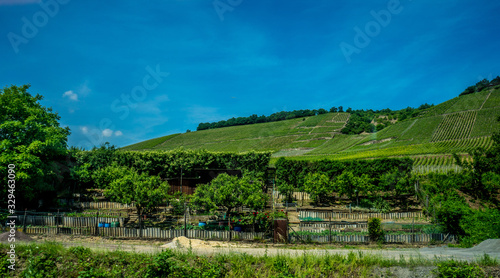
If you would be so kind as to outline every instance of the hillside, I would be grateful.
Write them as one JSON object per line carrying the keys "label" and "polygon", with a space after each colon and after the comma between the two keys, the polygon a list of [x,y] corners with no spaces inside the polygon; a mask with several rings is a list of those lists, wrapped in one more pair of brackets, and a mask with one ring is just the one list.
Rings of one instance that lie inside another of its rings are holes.
{"label": "hillside", "polygon": [[189,149],[206,149],[212,151],[227,151],[242,152],[252,150],[274,152],[273,157],[285,156],[302,159],[360,159],[396,156],[410,156],[416,159],[416,165],[452,165],[451,152],[466,153],[479,146],[488,148],[492,143],[491,136],[494,131],[500,130],[500,124],[495,120],[500,114],[500,87],[496,86],[480,92],[457,97],[425,110],[423,114],[417,117],[398,122],[376,133],[353,135],[340,134],[340,130],[349,121],[350,113],[329,113],[302,118],[266,123],[228,127],[164,136],[121,148],[125,150],[170,150],[182,147]]}

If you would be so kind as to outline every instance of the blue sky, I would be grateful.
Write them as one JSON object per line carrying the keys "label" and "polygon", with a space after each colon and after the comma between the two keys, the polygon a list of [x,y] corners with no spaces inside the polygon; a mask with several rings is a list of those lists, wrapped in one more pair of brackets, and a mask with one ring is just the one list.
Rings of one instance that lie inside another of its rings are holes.
{"label": "blue sky", "polygon": [[328,1],[199,0],[101,1],[52,0],[48,1],[24,0],[0,0],[0,86],[31,84],[30,92],[42,94],[45,98],[42,104],[53,108],[61,117],[61,125],[70,127],[69,145],[87,148],[107,142],[122,146],[157,137],[196,129],[198,123],[215,121],[254,114],[265,115],[284,110],[328,108],[334,106],[351,107],[355,109],[399,109],[424,103],[438,104],[456,96],[468,86],[484,78],[492,78],[500,74],[500,1],[434,1],[412,0],[368,1],[350,0]]}

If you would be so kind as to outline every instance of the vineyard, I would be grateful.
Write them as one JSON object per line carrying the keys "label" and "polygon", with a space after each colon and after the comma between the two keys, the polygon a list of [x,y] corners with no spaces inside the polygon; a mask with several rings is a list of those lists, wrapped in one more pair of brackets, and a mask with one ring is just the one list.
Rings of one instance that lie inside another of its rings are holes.
{"label": "vineyard", "polygon": [[[387,124],[385,128],[377,132],[354,135],[341,134],[340,131],[349,121],[351,114],[343,112],[323,114],[274,122],[218,128],[172,135],[154,139],[123,148],[127,150],[143,150],[147,149],[164,150],[172,150],[182,147],[188,149],[204,149],[211,151],[245,152],[250,150],[261,151],[273,151],[272,163],[282,155],[293,159],[316,160],[326,159],[367,159],[383,157],[407,156],[416,157],[432,157],[436,156],[441,158],[418,159],[415,167],[456,167],[446,158],[453,153],[467,153],[478,147],[489,148],[492,143],[491,135],[500,129],[500,123],[496,120],[500,115],[500,88],[496,87],[476,93],[460,96],[424,110],[417,116]],[[376,117],[385,117],[383,114]]]}
{"label": "vineyard", "polygon": [[433,135],[431,140],[432,142],[465,138],[469,138],[475,122],[477,113],[476,111],[469,111],[465,112],[457,113],[445,115],[438,127],[436,131]]}

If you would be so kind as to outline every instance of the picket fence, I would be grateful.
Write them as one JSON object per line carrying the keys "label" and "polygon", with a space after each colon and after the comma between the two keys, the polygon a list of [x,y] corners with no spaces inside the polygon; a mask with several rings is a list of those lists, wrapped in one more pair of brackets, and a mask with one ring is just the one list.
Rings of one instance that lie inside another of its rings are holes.
{"label": "picket fence", "polygon": [[[448,236],[444,234],[407,234],[403,235],[385,235],[385,241],[388,243],[423,243],[438,242],[442,242],[446,240],[446,242],[454,242],[456,238],[452,235]],[[356,243],[366,243],[370,242],[369,236],[361,235],[354,235],[336,236],[332,235],[330,240],[330,236],[318,235],[308,235],[306,236],[290,236],[291,242],[297,242],[301,240],[306,241],[325,243],[329,242]]]}
{"label": "picket fence", "polygon": [[125,218],[117,218],[99,217],[97,220],[97,217],[77,217],[55,216],[42,216],[26,215],[28,216],[19,215],[17,219],[17,225],[21,226],[25,225],[40,226],[56,226],[58,225],[66,227],[95,227],[99,223],[106,223],[119,222],[121,227],[123,226]]}
{"label": "picket fence", "polygon": [[367,223],[354,223],[356,222],[348,223],[336,223],[332,222],[330,225],[329,222],[313,222],[301,221],[299,225],[299,229],[306,230],[310,230],[314,229],[323,230],[332,228],[333,229],[356,229],[360,228],[363,229],[367,229]]}
{"label": "picket fence", "polygon": [[371,218],[392,219],[415,218],[422,218],[426,216],[421,212],[407,212],[385,213],[347,213],[343,212],[323,211],[316,211],[301,210],[299,213],[299,219],[302,221],[309,219],[320,219],[324,221],[331,219],[338,219],[361,220],[366,220]]}
{"label": "picket fence", "polygon": [[[98,229],[99,236],[113,237],[118,238],[135,238],[139,237],[139,229],[133,228],[115,227],[117,228],[97,228],[93,227],[85,228],[66,228],[44,227],[26,227],[25,233],[30,234],[45,234],[52,235],[56,234],[77,235],[96,235],[96,229]],[[184,236],[184,230],[166,230],[150,227],[142,229],[142,238],[157,239],[170,239],[182,236]],[[218,231],[196,230],[187,230],[187,238],[208,239],[212,239],[229,240],[229,231]],[[246,232],[240,232],[232,231],[231,238],[236,239],[253,240],[257,238],[264,238],[264,233]]]}
{"label": "picket fence", "polygon": [[78,202],[73,204],[75,208],[86,209],[133,209],[136,207],[132,204],[125,204],[114,202]]}

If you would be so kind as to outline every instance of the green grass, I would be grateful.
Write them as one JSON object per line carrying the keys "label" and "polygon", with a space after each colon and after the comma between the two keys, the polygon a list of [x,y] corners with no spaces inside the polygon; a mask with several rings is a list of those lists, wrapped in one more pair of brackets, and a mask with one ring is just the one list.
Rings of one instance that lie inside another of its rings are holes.
{"label": "green grass", "polygon": [[500,106],[500,88],[498,88],[491,91],[491,94],[487,100],[484,104],[483,109],[498,107]]}
{"label": "green grass", "polygon": [[295,254],[289,255],[285,249],[275,255],[268,255],[267,248],[263,256],[254,256],[242,253],[217,254],[210,256],[196,254],[189,248],[182,250],[173,250],[167,249],[162,252],[152,254],[118,251],[95,251],[81,246],[65,248],[60,244],[50,242],[37,244],[21,245],[16,245],[17,262],[15,271],[8,271],[7,266],[6,253],[9,247],[5,244],[0,245],[1,256],[0,273],[1,277],[370,277],[375,269],[387,269],[391,267],[400,267],[407,268],[410,272],[418,266],[427,266],[434,270],[436,275],[445,275],[457,273],[466,277],[476,273],[483,274],[488,266],[494,268],[499,266],[498,260],[484,255],[471,262],[442,259],[426,259],[420,256],[414,257],[385,258],[375,254],[367,254],[357,250],[353,250],[344,255],[330,252],[319,255],[306,252],[307,245],[301,247],[304,251],[296,249]]}
{"label": "green grass", "polygon": [[160,144],[173,138],[181,134],[171,134],[173,135],[169,135],[144,141],[136,144],[130,145],[121,149],[125,150],[139,150],[152,149],[159,145]]}
{"label": "green grass", "polygon": [[432,117],[420,118],[416,120],[412,127],[404,132],[398,139],[401,140],[411,140],[413,144],[418,143],[422,143],[429,142],[432,136],[442,119],[442,116],[434,116]]}
{"label": "green grass", "polygon": [[470,110],[476,110],[480,108],[489,93],[489,90],[483,90],[483,91],[459,97],[457,101],[447,110],[446,109],[445,113],[451,113]]}
{"label": "green grass", "polygon": [[488,109],[483,108],[483,109],[477,112],[477,118],[474,126],[471,132],[471,137],[488,136],[494,132],[498,132],[500,129],[500,123],[496,121],[500,114],[500,109],[496,108],[486,108]]}

